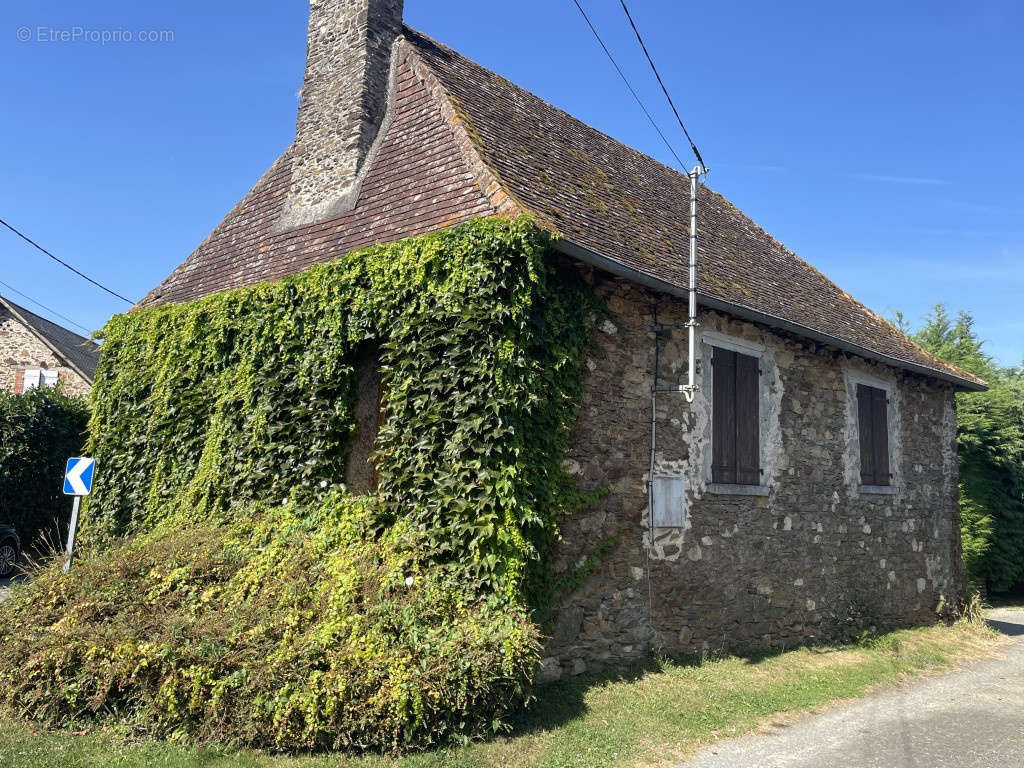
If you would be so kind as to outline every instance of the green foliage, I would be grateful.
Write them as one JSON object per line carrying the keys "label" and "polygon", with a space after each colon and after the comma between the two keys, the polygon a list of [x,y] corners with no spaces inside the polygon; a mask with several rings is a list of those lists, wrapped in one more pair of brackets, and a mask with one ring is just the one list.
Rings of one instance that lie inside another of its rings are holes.
{"label": "green foliage", "polygon": [[520,593],[527,563],[539,556],[574,494],[561,465],[576,415],[593,301],[572,269],[557,269],[547,257],[547,242],[527,218],[513,221],[477,220],[452,230],[356,252],[282,281],[223,293],[184,305],[169,305],[113,318],[104,331],[103,360],[94,385],[90,448],[104,474],[90,502],[86,538],[95,541],[154,528],[170,510],[189,509],[194,520],[226,519],[234,504],[293,496],[304,500],[338,479],[354,428],[355,367],[360,350],[371,344],[380,348],[385,412],[377,442],[383,529],[401,517],[422,535],[418,543],[427,559],[513,597]]}
{"label": "green foliage", "polygon": [[1000,367],[984,351],[969,315],[961,313],[954,321],[940,304],[913,338],[932,353],[985,379],[991,388],[985,393],[957,394],[961,517],[964,563],[970,581],[986,580],[993,591],[1003,591],[1024,583],[1024,374],[1021,369]]}
{"label": "green foliage", "polygon": [[[819,647],[743,657],[707,655],[686,660],[663,660],[639,666],[624,675],[566,677],[537,691],[537,703],[515,719],[514,732],[508,737],[469,745],[397,757],[332,755],[279,756],[215,747],[196,748],[132,737],[130,728],[76,729],[76,733],[49,730],[5,719],[0,730],[0,763],[21,768],[299,768],[619,768],[674,764],[713,741],[763,729],[766,718],[792,720],[793,716],[924,677],[1000,651],[1006,639],[982,623],[961,621],[895,632],[859,646]],[[1017,673],[1011,659],[997,661],[1010,676]],[[765,763],[749,761],[735,765],[750,766]],[[967,684],[963,696],[972,694]]]}
{"label": "green foliage", "polygon": [[26,546],[35,543],[40,535],[56,541],[66,526],[71,506],[61,491],[61,482],[67,457],[81,455],[89,412],[83,399],[62,393],[61,388],[39,387],[17,396],[0,390],[0,521],[14,525]]}
{"label": "green foliage", "polygon": [[[52,571],[0,612],[0,694],[10,708],[52,725],[90,717],[196,741],[218,740],[274,749],[404,749],[493,732],[524,693],[540,650],[530,611],[550,578],[545,559],[562,517],[584,501],[561,466],[577,414],[595,301],[575,270],[553,260],[546,239],[528,220],[489,219],[409,240],[359,251],[284,280],[114,317],[104,331],[103,352],[92,395],[89,448],[100,471],[83,520],[84,559],[70,582]],[[383,419],[376,442],[377,493],[353,499],[340,483],[355,425],[356,368],[372,348],[380,351]]]}
{"label": "green foliage", "polygon": [[377,748],[390,751],[446,742],[456,735],[481,735],[499,728],[504,713],[522,699],[537,652],[537,631],[521,608],[473,594],[451,574],[437,569],[421,569],[400,555],[409,528],[398,524],[377,541],[367,535],[378,501],[332,493],[315,507],[252,505],[229,526],[205,525],[144,535],[76,563],[73,580],[61,576],[58,564],[15,593],[13,610],[21,616],[20,627],[0,629],[0,696],[11,709],[48,724],[96,717],[180,740],[227,743],[278,750]]}

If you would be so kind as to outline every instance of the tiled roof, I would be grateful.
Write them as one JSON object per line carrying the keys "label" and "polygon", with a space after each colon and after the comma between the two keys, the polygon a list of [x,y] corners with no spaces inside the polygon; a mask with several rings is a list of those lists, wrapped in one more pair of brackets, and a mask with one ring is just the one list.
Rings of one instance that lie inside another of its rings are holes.
{"label": "tiled roof", "polygon": [[[366,174],[354,209],[328,221],[283,231],[277,226],[290,179],[295,145],[287,149],[248,194],[181,266],[143,299],[142,305],[191,299],[228,288],[276,279],[357,248],[448,227],[475,216],[530,212],[541,225],[560,232],[565,252],[660,290],[679,293],[687,287],[689,178],[597,131],[448,48],[407,27],[398,54],[393,120],[382,132],[379,149]],[[702,186],[700,193],[701,231],[699,278],[701,303],[972,389],[985,386],[980,380],[930,355],[778,242],[718,194]]]}
{"label": "tiled roof", "polygon": [[[440,80],[461,115],[484,158],[514,198],[572,244],[658,284],[682,290],[688,286],[687,262],[690,183],[688,177],[605,135],[447,47],[407,27],[406,36]],[[929,354],[772,237],[720,195],[701,186],[698,205],[701,214],[698,280],[701,297],[727,309],[749,310],[745,314],[815,337],[846,342],[849,348],[875,354],[891,363],[938,374],[973,389],[983,385],[983,381]]]}
{"label": "tiled roof", "polygon": [[91,384],[93,380],[99,357],[99,346],[90,340],[40,316],[0,296],[0,304],[38,337],[71,367]]}
{"label": "tiled roof", "polygon": [[362,184],[356,208],[331,220],[280,232],[276,227],[289,188],[294,148],[289,147],[239,203],[181,265],[139,303],[144,306],[169,301],[186,301],[226,289],[277,279],[358,248],[446,228],[476,216],[494,215],[499,210],[475,181],[454,136],[451,122],[442,114],[440,96],[432,91],[405,57],[412,51],[406,44],[397,70],[394,115],[381,140],[379,151]]}

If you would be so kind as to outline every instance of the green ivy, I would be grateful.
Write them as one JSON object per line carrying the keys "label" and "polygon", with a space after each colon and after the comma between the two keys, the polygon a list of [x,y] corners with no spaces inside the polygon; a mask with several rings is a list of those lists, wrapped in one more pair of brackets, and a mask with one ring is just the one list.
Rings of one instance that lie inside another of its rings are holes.
{"label": "green ivy", "polygon": [[395,751],[494,733],[509,710],[521,702],[538,652],[538,632],[524,611],[511,603],[470,595],[450,572],[412,567],[399,554],[405,527],[396,525],[377,541],[366,534],[378,500],[331,493],[315,505],[249,505],[235,523],[156,531],[76,562],[73,578],[62,578],[58,563],[15,593],[6,609],[21,617],[13,629],[0,629],[0,699],[15,713],[46,724],[69,725],[88,718],[178,740],[227,743],[278,751],[324,749]]}
{"label": "green ivy", "polygon": [[527,218],[476,220],[451,230],[359,251],[276,283],[229,291],[186,304],[167,305],[115,317],[105,328],[102,360],[93,388],[90,450],[96,458],[101,477],[90,503],[86,535],[98,540],[154,529],[179,509],[195,520],[224,519],[237,504],[290,497],[308,498],[340,481],[353,431],[356,360],[367,344],[380,348],[385,409],[376,458],[385,527],[401,517],[416,534],[416,554],[513,597],[520,593],[528,562],[538,557],[573,498],[573,487],[560,467],[576,416],[594,301],[573,268],[557,266],[548,253],[549,240]]}
{"label": "green ivy", "polygon": [[[2,608],[13,613],[0,626],[22,627],[17,639],[0,628],[0,681],[9,705],[49,724],[64,724],[84,715],[118,717],[160,733],[284,749],[331,747],[401,749],[492,732],[512,703],[523,696],[539,651],[537,629],[527,618],[550,588],[549,556],[561,519],[586,501],[562,467],[576,419],[596,302],[575,268],[553,256],[548,236],[524,219],[478,219],[449,230],[355,252],[283,280],[117,316],[108,323],[92,395],[89,450],[98,463],[95,489],[84,515],[82,580],[62,581],[57,570],[36,580],[32,593]],[[376,493],[354,499],[341,484],[355,425],[355,385],[369,349],[380,353],[383,415],[374,457],[379,483]],[[394,591],[403,574],[414,574],[414,589]]]}

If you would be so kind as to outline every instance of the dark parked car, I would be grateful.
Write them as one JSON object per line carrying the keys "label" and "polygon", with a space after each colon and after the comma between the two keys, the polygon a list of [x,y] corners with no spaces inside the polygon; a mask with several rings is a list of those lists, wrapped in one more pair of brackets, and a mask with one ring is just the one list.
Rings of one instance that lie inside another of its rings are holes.
{"label": "dark parked car", "polygon": [[15,529],[8,525],[0,525],[0,578],[8,577],[14,574],[20,555],[20,540]]}

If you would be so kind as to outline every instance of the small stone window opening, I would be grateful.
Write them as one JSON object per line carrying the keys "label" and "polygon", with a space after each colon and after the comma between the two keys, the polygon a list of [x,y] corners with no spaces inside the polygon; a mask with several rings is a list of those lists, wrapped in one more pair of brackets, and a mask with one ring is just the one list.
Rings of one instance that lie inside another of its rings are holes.
{"label": "small stone window opening", "polygon": [[889,453],[888,402],[887,392],[883,389],[862,384],[857,384],[857,397],[861,484],[867,486],[888,486],[891,482]]}
{"label": "small stone window opening", "polygon": [[761,480],[759,433],[760,421],[759,412],[760,362],[758,357],[718,347],[712,347],[712,369],[712,483],[760,486]]}
{"label": "small stone window opening", "polygon": [[377,489],[378,479],[377,469],[373,459],[377,436],[383,420],[383,392],[382,388],[380,350],[376,347],[367,346],[356,355],[358,375],[355,396],[355,430],[349,449],[345,476],[348,490],[357,495],[372,493]]}

